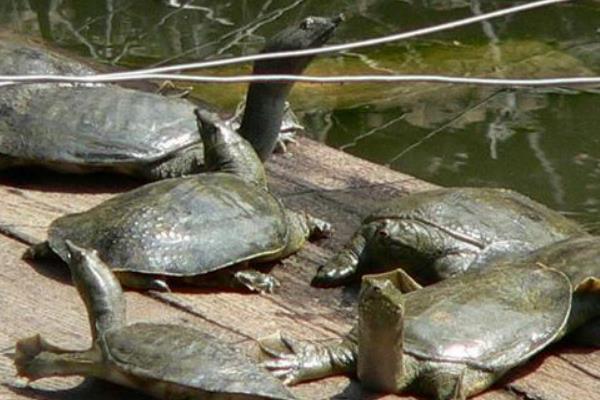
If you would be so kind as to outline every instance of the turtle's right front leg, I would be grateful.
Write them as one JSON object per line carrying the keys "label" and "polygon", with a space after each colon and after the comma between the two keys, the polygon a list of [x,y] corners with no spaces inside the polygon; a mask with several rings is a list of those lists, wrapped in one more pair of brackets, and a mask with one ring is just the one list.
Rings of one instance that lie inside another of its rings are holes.
{"label": "turtle's right front leg", "polygon": [[293,384],[339,374],[354,374],[356,370],[357,353],[358,351],[356,341],[352,336],[354,331],[343,341],[331,341],[327,343],[319,344],[307,342],[302,342],[279,335],[262,339],[259,342],[260,349],[270,358],[261,364],[287,384]]}
{"label": "turtle's right front leg", "polygon": [[19,340],[16,345],[16,352],[14,362],[19,376],[24,377],[31,381],[46,377],[56,376],[77,375],[98,375],[94,373],[97,366],[101,361],[101,355],[99,351],[95,349],[84,351],[69,351],[55,346],[42,339],[40,334],[32,337]]}

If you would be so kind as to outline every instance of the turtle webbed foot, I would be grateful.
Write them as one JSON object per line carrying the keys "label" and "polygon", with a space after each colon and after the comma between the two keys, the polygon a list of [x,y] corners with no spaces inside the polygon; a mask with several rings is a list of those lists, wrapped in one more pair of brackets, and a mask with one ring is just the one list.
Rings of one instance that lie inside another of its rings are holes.
{"label": "turtle webbed foot", "polygon": [[336,373],[331,369],[330,355],[327,348],[313,343],[303,342],[277,334],[270,337],[260,339],[258,343],[261,351],[269,358],[261,364],[275,376],[283,380],[286,385],[291,385],[310,380],[321,378]]}
{"label": "turtle webbed foot", "polygon": [[273,293],[276,288],[280,286],[280,282],[272,276],[255,270],[243,270],[241,271],[237,271],[234,275],[234,279],[237,284],[254,292],[265,293]]}

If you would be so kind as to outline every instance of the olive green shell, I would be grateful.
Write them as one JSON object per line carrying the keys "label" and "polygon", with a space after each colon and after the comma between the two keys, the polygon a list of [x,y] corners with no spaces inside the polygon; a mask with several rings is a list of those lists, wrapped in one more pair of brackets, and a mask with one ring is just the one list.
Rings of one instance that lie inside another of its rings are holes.
{"label": "olive green shell", "polygon": [[288,239],[288,225],[284,209],[280,202],[265,189],[228,173],[212,173],[183,178],[171,179],[149,184],[111,199],[85,212],[61,217],[51,224],[48,235],[48,241],[52,250],[68,263],[68,252],[64,243],[68,238],[80,247],[96,249],[101,259],[109,265],[113,271],[127,271],[162,275],[187,276],[207,273],[236,263],[279,252],[286,246]]}
{"label": "olive green shell", "polygon": [[[175,325],[139,323],[108,331],[103,338],[104,350],[107,362],[111,363],[126,373],[132,375],[137,379],[146,379],[150,381],[163,381],[177,386],[192,387],[209,393],[230,394],[244,394],[269,399],[294,399],[293,395],[287,390],[279,380],[253,362],[242,353],[221,343],[211,336],[192,328]],[[170,388],[175,394],[177,389]]]}
{"label": "olive green shell", "polygon": [[445,188],[412,194],[376,211],[365,220],[366,223],[384,219],[413,219],[432,224],[431,228],[437,228],[459,241],[466,239],[484,245],[505,240],[510,240],[533,244],[537,247],[571,236],[586,234],[585,230],[575,222],[519,193],[507,189],[485,188]]}
{"label": "olive green shell", "polygon": [[[566,274],[575,288],[586,279],[591,277],[600,278],[600,237],[592,236],[585,237],[571,238],[546,246],[520,258],[520,263],[538,263],[559,270]],[[511,263],[507,259],[504,263]]]}
{"label": "olive green shell", "polygon": [[404,351],[419,358],[431,360],[459,362],[486,370],[498,371],[513,367],[542,349],[557,338],[567,321],[571,307],[572,291],[571,284],[565,275],[558,271],[538,266],[523,267],[518,266],[494,269],[483,273],[470,273],[443,281],[439,283],[405,295],[404,336]]}
{"label": "olive green shell", "polygon": [[[201,142],[193,115],[194,105],[185,100],[168,98],[157,94],[128,89],[113,85],[71,85],[35,84],[2,88],[0,97],[0,156],[33,164],[53,165],[58,169],[73,170],[80,168],[128,169],[138,165],[165,159],[182,149]],[[97,73],[93,69],[71,58],[28,43],[13,43],[0,37],[0,74],[50,74],[87,75]]]}

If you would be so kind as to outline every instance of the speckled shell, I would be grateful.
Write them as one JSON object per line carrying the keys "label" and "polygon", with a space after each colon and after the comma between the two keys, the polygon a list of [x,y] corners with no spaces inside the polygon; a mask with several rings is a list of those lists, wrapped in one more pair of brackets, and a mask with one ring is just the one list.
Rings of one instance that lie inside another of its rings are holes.
{"label": "speckled shell", "polygon": [[[58,169],[76,169],[77,165],[100,169],[112,169],[127,168],[129,164],[139,165],[163,159],[181,149],[201,141],[193,113],[194,106],[187,101],[110,85],[79,86],[48,84],[5,87],[0,92],[0,155],[33,163],[54,165]],[[0,41],[0,73],[41,74],[67,74],[82,75],[96,72],[92,69],[71,59],[41,49]]]}
{"label": "speckled shell", "polygon": [[0,71],[4,74],[65,74],[88,75],[97,73],[94,69],[82,63],[75,60],[71,57],[66,57],[57,52],[50,51],[18,36],[12,35],[3,32],[0,35]]}
{"label": "speckled shell", "polygon": [[524,266],[509,266],[488,271],[484,273],[471,273],[439,283],[405,295],[404,338],[404,351],[417,357],[430,360],[461,362],[485,370],[502,370],[517,365],[555,340],[566,323],[571,309],[572,287],[567,277],[561,272],[534,265]]}
{"label": "speckled shell", "polygon": [[553,242],[570,236],[587,234],[581,226],[539,203],[535,202],[527,197],[511,190],[490,188],[448,188],[416,193],[393,202],[370,215],[365,221],[365,223],[386,219],[414,219],[432,223],[431,229],[438,225],[441,229],[439,235],[446,235],[460,241],[461,234],[485,245],[498,241],[509,240],[521,241],[539,246]]}
{"label": "speckled shell", "polygon": [[81,247],[97,249],[101,259],[116,271],[129,271],[163,275],[186,276],[207,273],[243,261],[278,252],[287,245],[288,227],[284,209],[278,200],[263,188],[246,182],[234,175],[223,173],[209,173],[185,178],[169,179],[144,186],[111,199],[83,213],[67,215],[56,220],[50,226],[48,240],[53,251],[67,262],[69,257],[64,241],[69,239]]}
{"label": "speckled shell", "polygon": [[151,381],[160,381],[180,386],[195,388],[203,392],[229,394],[244,394],[271,399],[294,399],[293,395],[286,389],[280,381],[265,370],[259,367],[241,352],[221,343],[211,336],[189,327],[170,325],[140,323],[107,332],[104,337],[105,351],[108,362],[139,379]]}

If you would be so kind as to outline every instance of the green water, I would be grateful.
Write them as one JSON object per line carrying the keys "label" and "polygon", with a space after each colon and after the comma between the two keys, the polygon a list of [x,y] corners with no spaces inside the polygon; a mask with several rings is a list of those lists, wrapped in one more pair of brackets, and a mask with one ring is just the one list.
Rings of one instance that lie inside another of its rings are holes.
{"label": "green water", "polygon": [[[335,147],[440,185],[501,186],[516,189],[594,227],[600,214],[600,89],[588,88],[581,90],[505,90],[423,84],[371,85],[297,85],[292,96],[293,107],[300,113],[310,135]],[[414,29],[520,3],[512,1],[419,0],[368,0],[346,1],[280,0],[191,1],[192,10],[176,8],[161,0],[1,0],[0,5],[0,28],[41,36],[60,46],[105,63],[128,66],[157,65],[258,52],[266,37],[308,15],[332,15],[343,11],[348,17],[332,42],[340,43]],[[465,76],[542,77],[600,75],[600,2],[580,0],[416,39],[318,59],[308,72],[313,74],[400,73],[434,73]],[[232,109],[243,94],[244,86],[196,86],[193,95]],[[235,66],[218,73],[240,73],[248,68]]]}

